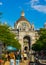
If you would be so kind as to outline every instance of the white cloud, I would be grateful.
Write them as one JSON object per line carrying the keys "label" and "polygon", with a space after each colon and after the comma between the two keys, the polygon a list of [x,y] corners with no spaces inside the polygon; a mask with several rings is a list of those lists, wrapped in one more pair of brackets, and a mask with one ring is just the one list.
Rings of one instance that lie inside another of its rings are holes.
{"label": "white cloud", "polygon": [[46,6],[42,5],[36,5],[31,7],[35,8],[34,9],[44,13],[46,13]]}
{"label": "white cloud", "polygon": [[0,5],[3,5],[2,1],[1,3],[0,1]]}
{"label": "white cloud", "polygon": [[31,0],[30,3],[31,7],[38,11],[45,13],[46,13],[46,5],[43,5],[39,4],[38,6],[39,0]]}
{"label": "white cloud", "polygon": [[39,1],[39,0],[31,0],[30,2],[31,6],[35,5],[40,2]]}

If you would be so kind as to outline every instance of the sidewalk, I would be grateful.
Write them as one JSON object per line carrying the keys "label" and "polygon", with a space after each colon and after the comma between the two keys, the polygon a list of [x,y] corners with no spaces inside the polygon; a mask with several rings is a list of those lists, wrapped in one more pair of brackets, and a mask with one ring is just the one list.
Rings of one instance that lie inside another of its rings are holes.
{"label": "sidewalk", "polygon": [[10,63],[11,62],[7,61],[3,64],[6,65],[10,65]]}
{"label": "sidewalk", "polygon": [[[28,65],[29,60],[27,60],[22,62],[21,61],[20,65]],[[6,61],[4,65],[10,65],[10,62],[8,61]]]}
{"label": "sidewalk", "polygon": [[21,61],[20,65],[28,65],[29,61],[30,60],[26,60],[22,62]]}

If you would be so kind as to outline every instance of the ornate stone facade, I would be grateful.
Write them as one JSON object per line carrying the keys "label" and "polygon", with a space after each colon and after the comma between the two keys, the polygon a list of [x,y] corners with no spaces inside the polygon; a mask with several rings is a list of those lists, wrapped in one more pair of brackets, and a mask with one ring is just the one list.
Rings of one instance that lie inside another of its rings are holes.
{"label": "ornate stone facade", "polygon": [[19,41],[21,45],[21,49],[22,51],[27,49],[30,50],[32,45],[32,43],[33,45],[38,37],[38,33],[35,29],[34,31],[34,24],[31,25],[29,22],[24,16],[25,15],[23,11],[21,14],[21,16],[18,20],[14,25],[14,29],[12,29],[12,33],[13,31],[16,35],[16,37]]}

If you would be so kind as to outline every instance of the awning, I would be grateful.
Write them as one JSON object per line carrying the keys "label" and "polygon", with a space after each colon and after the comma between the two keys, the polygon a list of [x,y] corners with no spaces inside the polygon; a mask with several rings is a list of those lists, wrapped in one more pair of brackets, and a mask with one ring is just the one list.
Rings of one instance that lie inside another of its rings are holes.
{"label": "awning", "polygon": [[7,46],[6,49],[8,51],[16,51],[18,49],[16,48],[11,46]]}

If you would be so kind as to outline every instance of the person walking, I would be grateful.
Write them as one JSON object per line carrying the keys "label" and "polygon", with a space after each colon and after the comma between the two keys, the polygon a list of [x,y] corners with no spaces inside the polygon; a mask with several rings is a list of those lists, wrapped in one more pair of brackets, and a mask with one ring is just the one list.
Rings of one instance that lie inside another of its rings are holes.
{"label": "person walking", "polygon": [[24,60],[27,60],[27,54],[25,52],[24,54],[23,57],[24,55]]}
{"label": "person walking", "polygon": [[16,61],[16,65],[20,65],[20,62],[21,56],[19,52],[17,52],[16,56],[15,54]]}
{"label": "person walking", "polygon": [[14,57],[10,59],[10,65],[14,65],[15,61],[14,63]]}
{"label": "person walking", "polygon": [[11,52],[10,57],[10,65],[14,65],[15,64],[14,53],[15,52]]}

